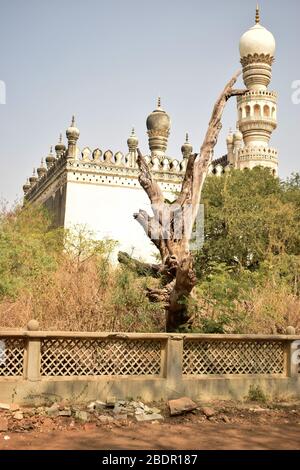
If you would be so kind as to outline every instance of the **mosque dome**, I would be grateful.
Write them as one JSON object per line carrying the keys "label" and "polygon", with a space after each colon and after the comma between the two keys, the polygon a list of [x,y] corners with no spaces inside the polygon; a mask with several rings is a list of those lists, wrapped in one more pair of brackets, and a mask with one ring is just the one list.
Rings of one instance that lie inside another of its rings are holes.
{"label": "mosque dome", "polygon": [[236,141],[242,141],[243,139],[243,135],[241,131],[237,128],[237,129],[233,135],[233,140]]}
{"label": "mosque dome", "polygon": [[133,127],[132,130],[131,134],[127,140],[127,144],[129,149],[136,149],[138,147],[138,143],[139,143],[138,139],[135,133],[135,129]]}
{"label": "mosque dome", "polygon": [[23,191],[25,195],[29,190],[31,186],[28,179],[27,180],[26,182],[23,186]]}
{"label": "mosque dome", "polygon": [[62,153],[66,150],[66,146],[64,144],[62,140],[62,134],[60,134],[59,141],[55,146],[55,151],[57,154],[61,154]]}
{"label": "mosque dome", "polygon": [[186,140],[184,144],[182,145],[181,150],[181,151],[183,155],[190,155],[193,151],[193,147],[189,142],[189,137],[187,132],[186,136]]}
{"label": "mosque dome", "polygon": [[240,40],[239,49],[240,47],[240,54],[241,58],[247,57],[249,55],[261,54],[268,55],[274,58],[276,46],[276,42],[273,34],[260,24],[260,16],[259,9],[257,6],[256,15],[256,24],[246,32],[243,35]]}
{"label": "mosque dome", "polygon": [[231,129],[226,139],[227,144],[229,144],[229,145],[233,143],[234,137],[232,132]]}
{"label": "mosque dome", "polygon": [[161,102],[159,97],[157,107],[148,117],[146,123],[148,132],[152,132],[164,135],[168,135],[170,129],[170,125],[171,123],[169,115],[161,108]]}
{"label": "mosque dome", "polygon": [[48,168],[54,163],[56,159],[55,158],[53,154],[52,146],[51,146],[49,155],[46,158],[46,164]]}
{"label": "mosque dome", "polygon": [[44,160],[42,158],[40,167],[37,168],[37,173],[39,178],[46,174],[47,173],[47,169],[46,169],[44,164]]}
{"label": "mosque dome", "polygon": [[75,118],[73,115],[72,120],[70,127],[66,130],[66,135],[68,140],[72,140],[73,139],[78,140],[80,133],[79,129],[75,126]]}
{"label": "mosque dome", "polygon": [[33,169],[33,173],[31,177],[29,179],[30,185],[32,186],[36,183],[38,179],[36,175],[35,169]]}

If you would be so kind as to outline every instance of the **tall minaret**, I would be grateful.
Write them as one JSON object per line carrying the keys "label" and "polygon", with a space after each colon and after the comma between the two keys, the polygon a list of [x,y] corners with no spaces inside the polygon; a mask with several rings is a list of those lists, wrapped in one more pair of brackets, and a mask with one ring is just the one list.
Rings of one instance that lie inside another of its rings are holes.
{"label": "tall minaret", "polygon": [[274,61],[275,49],[276,45],[274,37],[269,31],[260,24],[260,13],[258,5],[256,11],[255,25],[242,36],[240,40],[240,49],[241,63],[243,67],[243,77],[245,85],[249,91],[243,96],[237,97],[238,117],[238,127],[242,134],[244,146],[238,150],[236,165],[238,169],[251,168],[258,166],[269,167],[276,176],[278,172],[278,154],[277,150],[270,148],[269,143],[272,132],[277,128],[277,94],[268,90],[272,75],[272,65]]}

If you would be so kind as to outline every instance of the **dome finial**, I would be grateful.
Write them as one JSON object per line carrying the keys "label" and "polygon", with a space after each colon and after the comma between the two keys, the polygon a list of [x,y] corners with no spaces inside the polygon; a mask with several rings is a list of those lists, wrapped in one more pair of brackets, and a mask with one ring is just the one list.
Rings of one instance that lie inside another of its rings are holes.
{"label": "dome finial", "polygon": [[183,158],[188,158],[191,153],[192,153],[193,149],[192,145],[189,142],[189,135],[190,134],[186,133],[186,137],[185,142],[182,146],[181,149],[182,155],[183,153]]}
{"label": "dome finial", "polygon": [[72,119],[71,126],[74,127],[75,127],[75,117],[76,116],[72,115]]}
{"label": "dome finial", "polygon": [[160,109],[161,107],[161,98],[159,95],[157,102],[157,109]]}
{"label": "dome finial", "polygon": [[256,9],[256,15],[255,20],[256,24],[259,24],[260,22],[260,9],[259,4],[257,4]]}

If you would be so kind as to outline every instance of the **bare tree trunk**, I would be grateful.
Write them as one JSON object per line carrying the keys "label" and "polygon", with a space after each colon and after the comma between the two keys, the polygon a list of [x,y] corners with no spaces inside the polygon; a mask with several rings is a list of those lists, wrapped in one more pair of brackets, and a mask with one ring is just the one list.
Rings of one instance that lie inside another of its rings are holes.
{"label": "bare tree trunk", "polygon": [[[162,284],[161,289],[149,289],[147,295],[151,301],[160,301],[164,303],[166,315],[166,331],[172,332],[185,325],[190,324],[192,320],[189,315],[187,301],[196,283],[196,276],[193,263],[193,256],[190,250],[189,245],[200,202],[202,189],[212,158],[213,150],[217,142],[220,131],[222,127],[221,120],[226,103],[230,97],[245,94],[247,90],[239,90],[233,89],[240,72],[229,81],[215,104],[209,124],[208,129],[199,154],[193,154],[189,158],[180,194],[172,204],[166,203],[162,192],[159,186],[152,176],[149,166],[139,150],[137,160],[140,171],[139,182],[149,197],[151,204],[153,216],[148,215],[145,211],[140,210],[134,217],[144,229],[147,235],[158,249],[160,253],[162,263],[158,265],[142,265],[135,260],[131,260],[123,254],[119,254],[119,260],[136,269],[141,268],[149,274],[150,272],[156,276],[161,276]],[[179,224],[183,230],[180,237],[177,230]],[[181,224],[184,219],[186,224]]]}

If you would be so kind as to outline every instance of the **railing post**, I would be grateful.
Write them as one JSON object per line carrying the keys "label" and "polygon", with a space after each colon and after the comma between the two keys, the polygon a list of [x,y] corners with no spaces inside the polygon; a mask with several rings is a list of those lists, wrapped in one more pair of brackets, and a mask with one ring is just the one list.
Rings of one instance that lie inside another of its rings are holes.
{"label": "railing post", "polygon": [[300,377],[300,340],[291,340],[287,342],[287,369],[288,367],[287,374],[288,376],[294,378]]}
{"label": "railing post", "polygon": [[[26,348],[25,373],[25,379],[32,381],[36,381],[40,380],[40,373],[41,351],[41,342],[40,338],[28,337],[27,342]],[[35,320],[30,320],[27,326],[27,331],[39,331],[39,323]]]}
{"label": "railing post", "polygon": [[182,372],[183,350],[183,336],[179,335],[173,335],[169,337],[167,347],[167,359],[166,370],[167,386],[169,398],[174,398],[181,394],[182,386]]}

